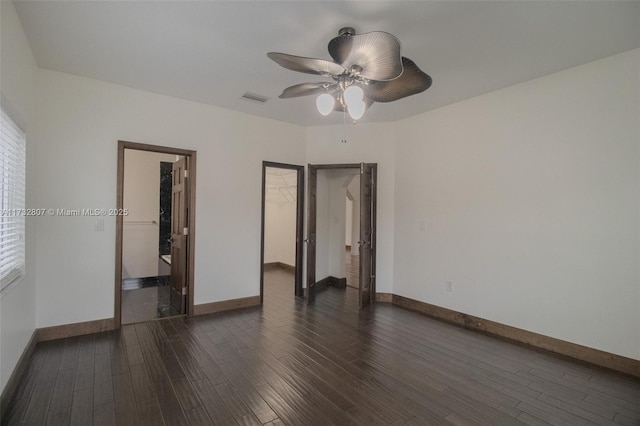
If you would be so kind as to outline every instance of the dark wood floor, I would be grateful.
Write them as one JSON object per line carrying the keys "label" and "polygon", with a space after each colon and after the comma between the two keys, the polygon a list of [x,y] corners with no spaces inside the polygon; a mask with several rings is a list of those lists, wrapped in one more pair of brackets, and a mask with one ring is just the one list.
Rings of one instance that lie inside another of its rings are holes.
{"label": "dark wood floor", "polygon": [[274,271],[266,274],[264,307],[188,319],[178,318],[125,326],[119,331],[38,344],[27,372],[1,424],[120,425],[327,425],[331,424],[394,425],[509,425],[513,424],[640,425],[640,381],[582,365],[442,323],[385,303],[357,312],[357,290],[329,288],[318,294],[315,306],[309,307],[293,297],[293,282],[289,273]]}

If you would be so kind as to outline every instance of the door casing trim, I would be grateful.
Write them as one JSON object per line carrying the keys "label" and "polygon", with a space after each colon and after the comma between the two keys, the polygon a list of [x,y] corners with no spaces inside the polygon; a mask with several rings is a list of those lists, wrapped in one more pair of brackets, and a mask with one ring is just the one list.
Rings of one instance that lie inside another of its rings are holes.
{"label": "door casing trim", "polygon": [[[196,162],[197,152],[192,150],[139,143],[119,140],[117,156],[117,185],[116,206],[118,210],[123,209],[124,181],[124,155],[125,149],[180,155],[189,157],[189,178],[188,183],[189,191],[188,210],[189,235],[187,249],[187,282],[188,292],[186,312],[187,317],[193,315],[194,299],[195,234],[196,224],[195,218],[196,188]],[[115,276],[114,321],[114,328],[118,330],[121,326],[122,300],[121,282],[122,278],[123,230],[123,215],[117,215],[116,220]]]}

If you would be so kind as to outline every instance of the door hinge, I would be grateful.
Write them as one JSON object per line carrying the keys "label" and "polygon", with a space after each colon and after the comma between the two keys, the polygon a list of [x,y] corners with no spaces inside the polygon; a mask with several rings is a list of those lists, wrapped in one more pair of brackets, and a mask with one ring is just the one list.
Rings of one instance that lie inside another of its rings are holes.
{"label": "door hinge", "polygon": [[182,296],[186,296],[187,294],[187,287],[185,286],[186,287],[182,287],[182,293],[181,291]]}
{"label": "door hinge", "polygon": [[184,171],[184,177],[187,178],[189,177],[189,172],[186,168]]}
{"label": "door hinge", "polygon": [[188,227],[184,227],[183,230],[183,235],[187,236],[188,234],[189,236],[188,231]]}

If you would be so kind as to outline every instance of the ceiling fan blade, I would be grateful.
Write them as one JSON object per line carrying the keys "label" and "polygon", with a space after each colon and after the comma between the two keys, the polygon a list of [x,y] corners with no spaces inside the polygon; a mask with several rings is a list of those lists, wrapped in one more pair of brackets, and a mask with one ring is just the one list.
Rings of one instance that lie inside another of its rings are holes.
{"label": "ceiling fan blade", "polygon": [[352,70],[353,65],[361,68],[359,75],[368,79],[382,81],[392,80],[400,76],[403,71],[400,51],[401,47],[399,40],[391,34],[379,31],[353,35],[345,34],[332,39],[329,43],[328,50],[333,59],[347,70]]}
{"label": "ceiling fan blade", "polygon": [[267,56],[282,67],[295,71],[304,73],[328,76],[338,75],[342,74],[345,70],[341,65],[333,62],[321,59],[303,57],[275,52],[268,52]]}
{"label": "ceiling fan blade", "polygon": [[291,86],[283,90],[283,91],[279,98],[291,98],[310,95],[319,94],[331,89],[336,83],[317,82],[319,83],[304,83]]}
{"label": "ceiling fan blade", "polygon": [[403,56],[402,61],[404,70],[401,76],[394,80],[388,81],[384,81],[370,82],[367,86],[363,86],[366,96],[377,102],[389,102],[422,92],[429,88],[432,83],[432,78],[421,70],[413,61]]}
{"label": "ceiling fan blade", "polygon": [[345,34],[334,38],[329,42],[328,47],[329,54],[333,58],[335,62],[341,64],[345,62],[350,53],[352,49],[353,39],[353,35],[349,34]]}

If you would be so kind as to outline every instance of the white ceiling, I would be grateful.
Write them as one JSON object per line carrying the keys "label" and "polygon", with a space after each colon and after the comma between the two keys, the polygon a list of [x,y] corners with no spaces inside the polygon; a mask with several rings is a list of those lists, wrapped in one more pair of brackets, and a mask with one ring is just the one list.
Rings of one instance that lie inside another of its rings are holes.
{"label": "white ceiling", "polygon": [[[391,103],[372,105],[362,122],[394,121],[491,91],[631,49],[640,47],[640,2],[589,1],[247,1],[35,1],[18,0],[14,3],[40,67],[80,75],[302,125],[316,125],[342,122],[342,115],[337,112],[323,118],[315,111],[315,98],[277,99],[284,87],[307,81],[323,81],[322,77],[298,73],[282,68],[267,58],[265,53],[272,51],[329,59],[326,45],[342,26],[354,26],[358,33],[380,30],[395,34],[402,42],[402,53],[433,77],[433,86],[426,92]],[[266,96],[270,99],[264,105],[241,99],[245,90]]]}

